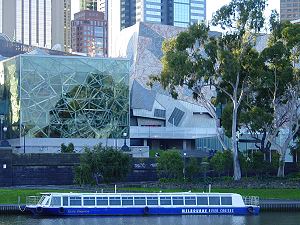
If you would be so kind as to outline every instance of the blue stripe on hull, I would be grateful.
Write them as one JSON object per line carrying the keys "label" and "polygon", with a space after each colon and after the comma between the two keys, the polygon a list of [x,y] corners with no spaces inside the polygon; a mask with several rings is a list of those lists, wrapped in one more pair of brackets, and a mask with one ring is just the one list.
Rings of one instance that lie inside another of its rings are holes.
{"label": "blue stripe on hull", "polygon": [[27,208],[34,214],[41,215],[72,216],[95,215],[156,215],[209,215],[213,214],[220,215],[218,214],[239,215],[258,215],[260,207],[252,207],[252,209],[248,207],[224,208],[213,208],[197,207],[189,208],[185,207],[171,208],[153,207],[127,208],[69,208],[63,208],[44,208],[38,212],[37,212],[36,208]]}

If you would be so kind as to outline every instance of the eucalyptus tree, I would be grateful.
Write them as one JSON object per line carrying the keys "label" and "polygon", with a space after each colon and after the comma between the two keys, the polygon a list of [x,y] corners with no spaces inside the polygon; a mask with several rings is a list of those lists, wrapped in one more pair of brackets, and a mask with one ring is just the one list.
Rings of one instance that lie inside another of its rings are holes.
{"label": "eucalyptus tree", "polygon": [[[208,33],[209,27],[204,24],[197,24],[192,26],[185,32],[180,33],[176,38],[166,41],[163,45],[163,51],[164,55],[162,59],[163,69],[160,76],[154,77],[153,81],[159,81],[162,85],[169,90],[173,97],[178,97],[177,91],[179,86],[185,86],[192,90],[195,98],[199,99],[202,102],[208,103],[211,99],[207,99],[203,91],[205,87],[214,87],[217,94],[217,99],[221,99],[227,103],[232,104],[232,112],[231,116],[232,120],[231,132],[233,153],[234,180],[241,180],[241,171],[238,156],[237,137],[236,137],[238,121],[238,111],[246,95],[251,92],[255,80],[259,75],[259,70],[262,66],[258,59],[259,54],[255,49],[255,38],[257,34],[264,26],[264,22],[263,11],[265,10],[266,0],[233,0],[229,4],[222,7],[214,16],[213,21],[213,25],[219,26],[224,30],[224,34],[220,36],[210,36]],[[213,105],[207,104],[208,108]]]}
{"label": "eucalyptus tree", "polygon": [[[270,125],[266,126],[268,130],[268,134],[267,138],[277,150],[279,154],[279,164],[277,176],[280,177],[284,177],[285,173],[285,159],[287,150],[300,128],[300,76],[299,64],[300,48],[300,25],[288,22],[280,23],[277,12],[273,12],[270,22],[272,32],[270,38],[268,47],[264,49],[262,55],[266,63],[268,71],[271,71],[271,79],[266,86],[267,88],[267,93],[272,97],[271,100],[270,105],[272,109],[272,121]],[[280,134],[280,140],[277,139]]]}
{"label": "eucalyptus tree", "polygon": [[287,22],[280,23],[278,14],[274,11],[270,18],[270,33],[267,46],[263,49],[259,56],[259,60],[264,63],[263,69],[261,71],[259,79],[256,80],[257,85],[252,94],[248,96],[241,112],[241,123],[254,138],[260,142],[256,146],[263,152],[270,151],[271,145],[279,152],[279,164],[277,176],[284,177],[284,169],[286,152],[290,144],[300,127],[299,118],[300,114],[300,104],[299,100],[300,96],[299,73],[298,63],[299,61],[300,29],[300,25]]}

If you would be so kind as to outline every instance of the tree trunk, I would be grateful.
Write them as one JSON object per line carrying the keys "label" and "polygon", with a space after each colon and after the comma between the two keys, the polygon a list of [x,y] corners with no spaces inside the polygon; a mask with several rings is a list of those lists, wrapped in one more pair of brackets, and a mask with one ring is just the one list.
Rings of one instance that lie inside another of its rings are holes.
{"label": "tree trunk", "polygon": [[237,123],[237,110],[235,106],[234,106],[233,110],[232,127],[232,139],[233,157],[233,162],[234,176],[234,180],[237,181],[241,179],[241,172],[239,160],[238,155],[238,149],[236,133]]}
{"label": "tree trunk", "polygon": [[277,173],[277,177],[282,177],[282,179],[285,175],[285,153],[284,155],[280,154],[279,163],[278,171]]}

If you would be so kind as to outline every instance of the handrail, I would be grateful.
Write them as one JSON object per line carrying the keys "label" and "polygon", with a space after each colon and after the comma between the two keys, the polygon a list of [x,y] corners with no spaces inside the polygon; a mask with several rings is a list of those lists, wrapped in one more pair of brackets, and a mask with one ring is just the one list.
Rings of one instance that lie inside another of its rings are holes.
{"label": "handrail", "polygon": [[259,197],[257,196],[243,196],[243,200],[245,205],[250,205],[259,206]]}
{"label": "handrail", "polygon": [[39,201],[41,198],[40,196],[26,196],[26,205],[37,205]]}

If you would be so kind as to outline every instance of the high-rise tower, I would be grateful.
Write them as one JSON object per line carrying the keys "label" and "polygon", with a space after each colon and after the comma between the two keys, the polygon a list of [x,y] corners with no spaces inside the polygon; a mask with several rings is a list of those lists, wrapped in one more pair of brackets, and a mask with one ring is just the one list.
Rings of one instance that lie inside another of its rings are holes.
{"label": "high-rise tower", "polygon": [[295,20],[300,19],[300,0],[292,0],[294,1],[288,0],[280,0],[280,18],[282,21],[287,20]]}
{"label": "high-rise tower", "polygon": [[71,44],[70,40],[71,10],[71,0],[0,0],[0,32],[4,33],[11,39],[24,44],[37,46],[50,48],[57,44],[58,44],[63,48],[60,50],[68,50]]}

